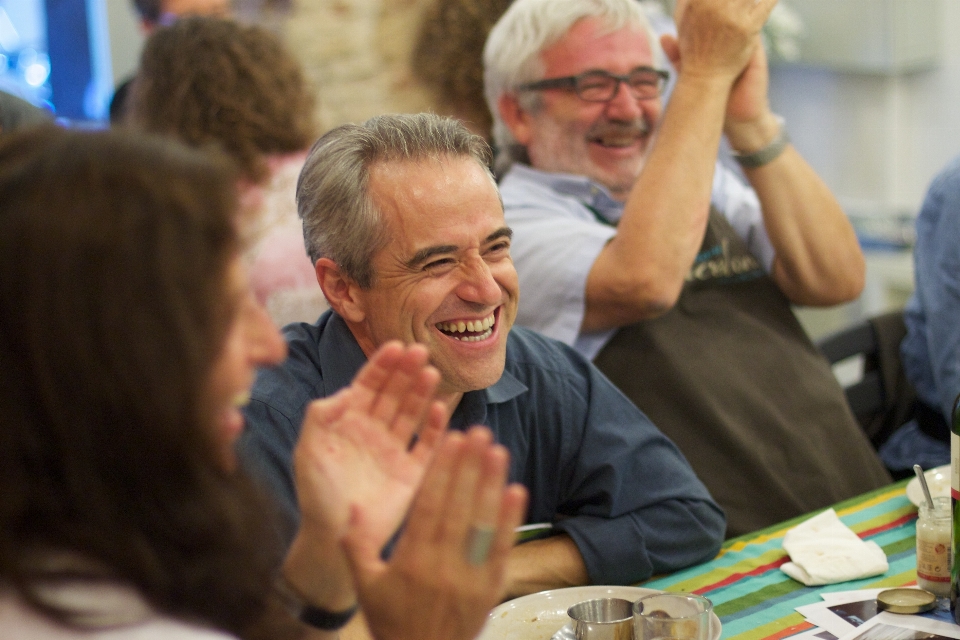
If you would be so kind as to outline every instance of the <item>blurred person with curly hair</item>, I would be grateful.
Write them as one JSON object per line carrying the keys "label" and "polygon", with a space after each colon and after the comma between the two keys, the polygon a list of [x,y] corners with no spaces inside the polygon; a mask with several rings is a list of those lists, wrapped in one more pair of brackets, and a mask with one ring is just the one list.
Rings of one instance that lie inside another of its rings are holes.
{"label": "blurred person with curly hair", "polygon": [[484,98],[482,52],[488,33],[513,0],[435,0],[425,11],[412,55],[412,68],[417,78],[429,89],[440,112],[458,118],[474,133],[490,140],[493,120]]}
{"label": "blurred person with curly hair", "polygon": [[[146,37],[159,27],[172,24],[181,17],[200,15],[224,17],[230,17],[233,13],[233,0],[133,0],[133,7],[139,18],[140,31]],[[122,124],[129,100],[130,89],[135,75],[130,75],[117,84],[109,105],[109,120],[112,125]]]}
{"label": "blurred person with curly hair", "polygon": [[312,322],[328,307],[316,284],[314,268],[305,251],[294,199],[296,181],[307,150],[317,134],[314,112],[315,100],[297,60],[287,51],[277,36],[262,27],[211,17],[189,17],[154,32],[144,48],[127,119],[137,129],[174,137],[191,146],[217,148],[229,154],[241,169],[245,204],[250,211],[245,231],[249,245],[246,252],[252,284],[259,299],[279,325],[299,320]]}

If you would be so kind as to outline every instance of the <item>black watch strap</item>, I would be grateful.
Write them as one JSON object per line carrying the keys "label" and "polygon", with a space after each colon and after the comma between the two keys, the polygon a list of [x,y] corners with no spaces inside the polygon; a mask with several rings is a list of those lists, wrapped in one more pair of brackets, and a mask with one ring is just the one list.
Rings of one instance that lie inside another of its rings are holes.
{"label": "black watch strap", "polygon": [[327,631],[334,631],[339,629],[346,625],[352,618],[358,610],[358,604],[342,611],[333,612],[306,604],[302,608],[299,615],[300,621],[314,628]]}
{"label": "black watch strap", "polygon": [[317,629],[325,631],[335,631],[346,625],[356,613],[359,605],[355,604],[346,610],[338,611],[331,611],[308,604],[281,574],[277,579],[276,586],[277,594],[291,614],[296,617],[303,623]]}

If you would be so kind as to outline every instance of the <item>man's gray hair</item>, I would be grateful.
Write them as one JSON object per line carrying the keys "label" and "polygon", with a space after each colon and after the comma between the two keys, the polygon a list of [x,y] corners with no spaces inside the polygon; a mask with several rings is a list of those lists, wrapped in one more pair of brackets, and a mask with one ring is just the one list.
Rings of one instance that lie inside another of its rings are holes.
{"label": "man's gray hair", "polygon": [[432,114],[383,115],[372,118],[360,125],[350,124],[339,126],[319,138],[311,149],[298,179],[296,197],[299,216],[302,220],[306,250],[313,264],[323,256],[336,263],[342,273],[363,288],[372,287],[375,276],[372,265],[373,256],[389,239],[381,217],[368,192],[370,170],[376,163],[459,157],[472,158],[482,167],[495,186],[489,167],[491,156],[489,146],[482,138],[471,133],[457,120]]}
{"label": "man's gray hair", "polygon": [[[629,27],[645,31],[653,53],[655,66],[662,68],[665,59],[657,37],[637,0],[516,0],[492,28],[483,51],[485,97],[493,119],[493,139],[498,151],[498,171],[501,167],[499,154],[508,153],[512,160],[520,160],[525,156],[500,116],[498,106],[501,95],[511,92],[520,84],[541,79],[544,71],[540,54],[563,37],[582,18],[598,18],[610,32]],[[539,96],[522,96],[521,107],[534,112],[539,106]]]}

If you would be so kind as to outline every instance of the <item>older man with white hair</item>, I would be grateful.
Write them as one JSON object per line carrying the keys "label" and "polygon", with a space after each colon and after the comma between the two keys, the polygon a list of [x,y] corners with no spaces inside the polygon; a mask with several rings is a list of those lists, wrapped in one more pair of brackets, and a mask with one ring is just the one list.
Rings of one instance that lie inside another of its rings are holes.
{"label": "older man with white hair", "polygon": [[[879,486],[891,480],[852,416],[830,370],[793,315],[789,304],[828,306],[855,298],[863,288],[865,266],[853,229],[832,193],[791,145],[782,119],[772,112],[767,95],[768,71],[759,31],[777,0],[678,0],[675,15],[679,35],[656,38],[635,0],[516,0],[493,28],[484,51],[486,95],[493,114],[506,222],[514,231],[513,255],[524,294],[516,321],[574,346],[610,377],[682,450],[728,516],[728,536],[745,533]],[[749,185],[716,162],[721,136],[726,135]],[[672,62],[677,74],[666,108],[660,98],[669,76],[663,57]]]}

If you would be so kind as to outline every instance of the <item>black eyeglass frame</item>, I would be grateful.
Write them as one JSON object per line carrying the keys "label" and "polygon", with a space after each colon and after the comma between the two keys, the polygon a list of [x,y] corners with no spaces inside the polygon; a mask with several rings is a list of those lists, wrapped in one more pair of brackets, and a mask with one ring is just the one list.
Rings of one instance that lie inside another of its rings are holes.
{"label": "black eyeglass frame", "polygon": [[[634,68],[628,75],[613,74],[603,70],[589,70],[577,75],[546,79],[525,83],[517,86],[516,91],[535,91],[549,89],[561,89],[572,90],[580,99],[590,102],[606,102],[613,99],[618,93],[621,83],[626,85],[636,99],[650,99],[660,96],[669,79],[670,75],[668,71],[646,66]],[[614,80],[613,90],[607,98],[589,98],[582,95],[583,89],[581,85],[585,80],[592,78],[602,78]],[[649,95],[638,95],[636,87],[630,83],[630,79],[638,73],[651,74],[658,78],[657,83],[648,85],[656,88],[656,92]]]}

